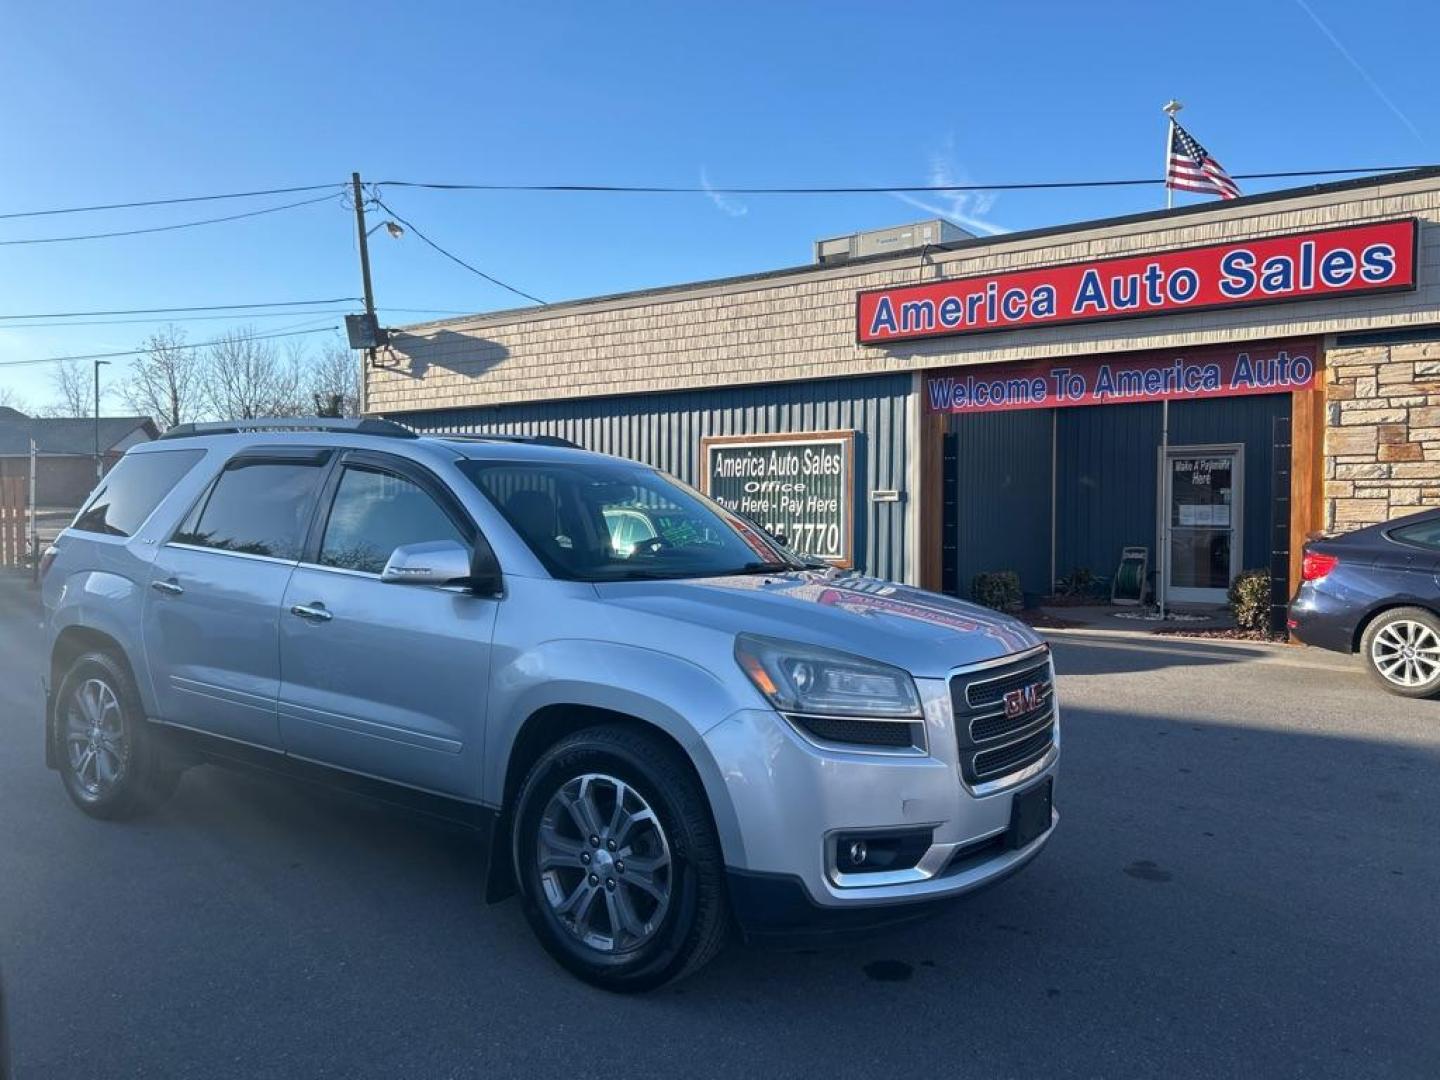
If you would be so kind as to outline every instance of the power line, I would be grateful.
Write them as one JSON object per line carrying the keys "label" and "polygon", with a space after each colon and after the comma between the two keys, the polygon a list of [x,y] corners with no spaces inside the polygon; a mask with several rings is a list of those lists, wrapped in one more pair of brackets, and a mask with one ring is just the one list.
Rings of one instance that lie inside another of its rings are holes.
{"label": "power line", "polygon": [[537,297],[511,285],[480,270],[437,244],[412,223],[401,216],[376,196],[374,201],[393,218],[416,235],[422,241],[445,257],[487,281],[521,297],[543,306],[547,303]]}
{"label": "power line", "polygon": [[298,193],[336,188],[337,183],[285,187],[242,192],[201,195],[50,209],[0,213],[0,220],[104,211],[255,197]]}
{"label": "power line", "polygon": [[[1014,190],[1044,190],[1164,185],[1164,178],[924,185],[757,187],[579,184],[487,184],[424,182],[392,180],[376,182],[375,188],[400,187],[448,191],[567,193],[773,195],[924,194]],[[1266,179],[1375,174],[1432,167],[1425,164],[1343,169],[1316,169],[1232,174],[1233,179]]]}
{"label": "power line", "polygon": [[[438,190],[461,190],[511,192],[543,192],[671,194],[706,194],[762,195],[936,193],[999,190],[1048,190],[1070,188],[1161,185],[1163,178],[1091,180],[950,185],[872,185],[793,187],[720,187],[647,185],[563,184],[486,184],[421,182],[401,180],[380,181],[375,187],[405,187]],[[339,182],[252,190],[0,213],[0,220],[5,220],[163,206],[309,192],[344,188]],[[1332,168],[1232,174],[1234,179],[1277,179],[1316,176],[1362,175],[1406,171],[1433,166],[1412,164],[1340,169]]]}
{"label": "power line", "polygon": [[257,303],[202,305],[183,307],[162,307],[142,309],[122,309],[33,314],[16,314],[0,315],[2,321],[152,314],[161,314],[229,310],[246,310],[268,308],[314,306],[361,302],[359,297],[339,297],[333,298]]}
{"label": "power line", "polygon": [[224,314],[154,318],[95,320],[25,323],[14,326],[0,327],[0,330],[10,331],[43,328],[106,326],[121,325],[155,325],[161,323],[181,323],[234,320],[241,319],[245,320],[293,317],[300,314],[326,316],[352,314],[348,309],[311,309],[307,310],[289,310],[277,312],[250,312],[242,315]]}
{"label": "power line", "polygon": [[336,195],[328,194],[323,196],[236,214],[167,225],[107,232],[49,237],[0,240],[0,246],[47,244],[128,236],[173,231],[255,217],[332,200]]}
{"label": "power line", "polygon": [[[0,362],[0,368],[27,366],[71,360],[84,361],[129,357],[144,355],[149,351],[144,349],[38,358]],[[332,325],[324,327],[304,330],[294,330],[263,335],[251,335],[194,343],[189,343],[173,346],[176,349],[195,349],[211,347],[233,341],[261,341],[300,336],[338,330],[339,326]]]}
{"label": "power line", "polygon": [[[242,315],[225,314],[175,316],[163,318],[142,318],[83,320],[52,322],[27,322],[11,327],[0,327],[6,330],[45,328],[126,325],[154,325],[160,323],[181,323],[234,320],[269,319],[305,314],[324,316],[352,314],[349,309],[312,309],[301,311],[296,310],[249,312]],[[379,310],[400,313],[459,316],[473,314],[473,312],[458,310],[381,306]]]}

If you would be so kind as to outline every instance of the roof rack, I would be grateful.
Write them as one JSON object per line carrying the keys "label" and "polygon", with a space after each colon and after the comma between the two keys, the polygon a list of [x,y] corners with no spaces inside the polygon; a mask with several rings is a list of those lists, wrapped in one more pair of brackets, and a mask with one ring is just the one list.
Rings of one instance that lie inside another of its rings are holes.
{"label": "roof rack", "polygon": [[435,433],[437,437],[449,440],[487,442],[503,442],[580,449],[579,444],[559,436],[547,435],[526,435],[491,433]]}
{"label": "roof rack", "polygon": [[166,440],[200,436],[263,431],[315,431],[338,432],[397,438],[414,439],[419,437],[415,432],[393,421],[371,418],[357,418],[298,417],[294,418],[257,418],[231,421],[183,423],[172,426],[160,438]]}

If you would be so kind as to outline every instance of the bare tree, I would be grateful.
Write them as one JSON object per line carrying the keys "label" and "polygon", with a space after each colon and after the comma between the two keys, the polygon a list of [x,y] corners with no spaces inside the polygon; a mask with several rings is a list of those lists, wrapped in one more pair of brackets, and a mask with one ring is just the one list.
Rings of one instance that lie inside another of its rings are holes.
{"label": "bare tree", "polygon": [[219,419],[246,419],[269,416],[294,416],[306,410],[301,396],[300,372],[293,355],[283,359],[270,344],[256,340],[253,328],[237,328],[224,334],[208,349],[204,360],[202,397],[209,412]]}
{"label": "bare tree", "polygon": [[64,359],[55,363],[51,373],[51,384],[55,400],[41,409],[42,415],[54,417],[82,417],[92,415],[94,411],[93,369],[79,360]]}
{"label": "bare tree", "polygon": [[321,347],[317,356],[307,364],[305,378],[309,398],[317,415],[337,417],[356,417],[360,412],[360,366],[356,355],[339,342],[331,342]]}
{"label": "bare tree", "polygon": [[139,414],[151,416],[162,430],[180,423],[197,419],[202,411],[201,397],[204,360],[198,349],[186,347],[184,330],[171,325],[151,334],[141,346],[145,352],[132,363],[129,377],[121,387],[121,393],[128,407]]}

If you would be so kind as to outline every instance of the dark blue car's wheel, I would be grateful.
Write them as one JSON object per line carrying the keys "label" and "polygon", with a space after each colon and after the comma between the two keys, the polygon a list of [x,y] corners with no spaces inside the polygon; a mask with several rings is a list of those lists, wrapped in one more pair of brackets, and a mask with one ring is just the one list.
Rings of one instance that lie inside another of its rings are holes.
{"label": "dark blue car's wheel", "polygon": [[1424,608],[1404,607],[1382,613],[1367,628],[1362,640],[1361,652],[1369,669],[1385,689],[1397,695],[1415,698],[1427,698],[1440,694],[1440,619]]}

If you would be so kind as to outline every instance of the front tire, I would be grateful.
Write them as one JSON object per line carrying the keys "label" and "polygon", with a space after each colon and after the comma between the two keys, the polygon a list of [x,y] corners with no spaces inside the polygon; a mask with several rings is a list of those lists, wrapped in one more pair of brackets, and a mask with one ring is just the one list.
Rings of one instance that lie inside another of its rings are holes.
{"label": "front tire", "polygon": [[102,819],[122,819],[159,804],[172,794],[179,779],[179,768],[165,756],[145,718],[138,694],[126,668],[107,652],[92,652],[78,657],[61,680],[55,703],[55,735],[61,779],[71,800],[88,815]]}
{"label": "front tire", "polygon": [[536,763],[520,790],[515,820],[514,859],[527,919],[546,950],[567,969],[585,981],[611,991],[638,992],[653,989],[696,971],[722,947],[728,926],[722,856],[705,796],[684,756],[658,738],[623,726],[602,726],[574,733],[550,748]]}
{"label": "front tire", "polygon": [[1440,694],[1440,619],[1427,610],[1415,607],[1403,607],[1382,613],[1371,622],[1362,638],[1361,651],[1371,675],[1390,693],[1411,698],[1430,698]]}

